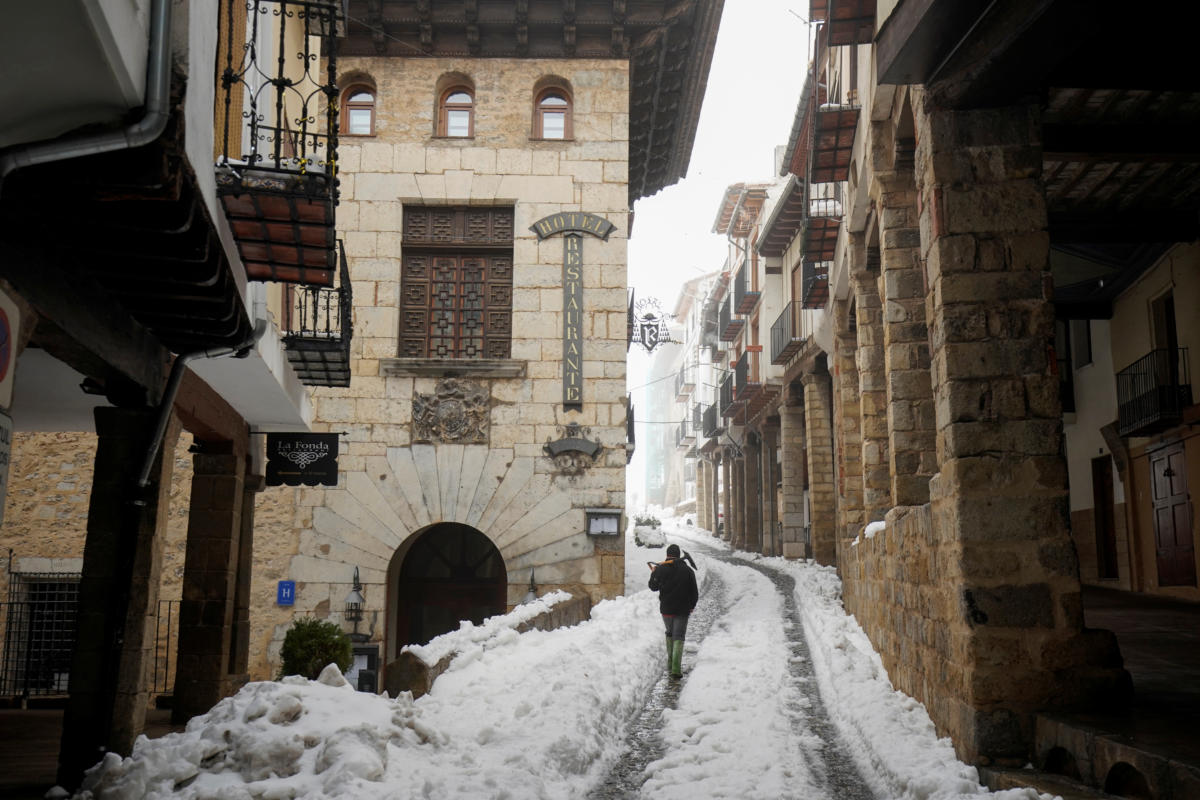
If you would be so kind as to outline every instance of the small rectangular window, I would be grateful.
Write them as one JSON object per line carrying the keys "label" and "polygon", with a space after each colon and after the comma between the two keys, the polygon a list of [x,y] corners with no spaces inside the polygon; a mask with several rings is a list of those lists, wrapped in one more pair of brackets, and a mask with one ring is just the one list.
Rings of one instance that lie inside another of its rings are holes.
{"label": "small rectangular window", "polygon": [[565,138],[565,125],[566,117],[564,113],[558,112],[543,112],[543,138],[548,139],[561,139]]}
{"label": "small rectangular window", "polygon": [[1072,366],[1076,369],[1092,363],[1092,353],[1090,329],[1090,320],[1070,320],[1070,338],[1072,349]]}
{"label": "small rectangular window", "polygon": [[446,135],[450,137],[468,137],[470,134],[470,122],[471,112],[468,110],[456,110],[452,109],[447,111],[447,130]]}
{"label": "small rectangular window", "polygon": [[348,131],[350,134],[365,135],[370,135],[372,132],[371,124],[372,120],[372,111],[368,109],[351,109],[349,112],[349,122]]}

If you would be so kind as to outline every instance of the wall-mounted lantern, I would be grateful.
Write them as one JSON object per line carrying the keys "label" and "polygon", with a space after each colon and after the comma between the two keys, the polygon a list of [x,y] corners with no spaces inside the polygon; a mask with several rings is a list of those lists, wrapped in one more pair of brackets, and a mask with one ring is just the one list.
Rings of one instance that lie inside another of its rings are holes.
{"label": "wall-mounted lantern", "polygon": [[358,623],[362,621],[365,603],[365,598],[363,594],[363,587],[360,581],[359,569],[355,566],[352,589],[346,598],[344,615],[346,620],[352,621],[354,628],[351,638],[352,641],[365,641],[368,637],[358,632]]}

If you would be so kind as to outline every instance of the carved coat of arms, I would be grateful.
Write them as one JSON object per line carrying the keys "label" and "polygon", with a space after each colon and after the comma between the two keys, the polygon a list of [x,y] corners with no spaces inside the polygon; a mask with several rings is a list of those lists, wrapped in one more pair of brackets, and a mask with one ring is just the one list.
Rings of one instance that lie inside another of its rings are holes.
{"label": "carved coat of arms", "polygon": [[412,438],[414,443],[447,442],[470,444],[475,443],[486,443],[488,439],[490,412],[490,396],[486,387],[464,379],[448,378],[439,381],[434,394],[413,393]]}

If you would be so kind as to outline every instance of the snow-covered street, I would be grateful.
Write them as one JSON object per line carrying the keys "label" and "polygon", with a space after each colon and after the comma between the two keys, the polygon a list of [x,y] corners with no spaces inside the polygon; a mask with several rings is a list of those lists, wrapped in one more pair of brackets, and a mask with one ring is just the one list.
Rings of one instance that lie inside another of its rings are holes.
{"label": "snow-covered street", "polygon": [[682,682],[668,680],[657,596],[645,588],[648,561],[661,560],[663,551],[626,543],[626,596],[596,606],[589,621],[568,629],[517,633],[510,628],[485,625],[450,634],[471,641],[424,698],[382,697],[353,692],[332,669],[318,682],[296,678],[251,684],[190,723],[186,732],[140,741],[128,760],[113,756],[91,775],[82,797],[281,798],[734,798],[1038,798],[1031,789],[991,793],[979,785],[976,769],[958,761],[948,740],[938,739],[922,705],[892,689],[878,657],[856,623],[841,610],[839,580],[829,567],[729,553],[725,544],[677,519],[665,522],[668,539],[692,553],[698,563],[702,597],[689,632]]}

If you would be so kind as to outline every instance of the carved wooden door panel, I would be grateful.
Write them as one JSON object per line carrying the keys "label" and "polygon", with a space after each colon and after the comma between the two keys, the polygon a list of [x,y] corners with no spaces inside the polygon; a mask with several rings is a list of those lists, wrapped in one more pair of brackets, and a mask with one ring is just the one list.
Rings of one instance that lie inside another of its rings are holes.
{"label": "carved wooden door panel", "polygon": [[1159,586],[1196,585],[1195,559],[1192,532],[1192,512],[1188,489],[1184,448],[1179,444],[1151,453],[1150,458],[1158,579]]}
{"label": "carved wooden door panel", "polygon": [[407,357],[452,358],[509,358],[511,336],[512,258],[505,255],[434,253],[411,253],[404,256],[403,264],[400,356]]}

